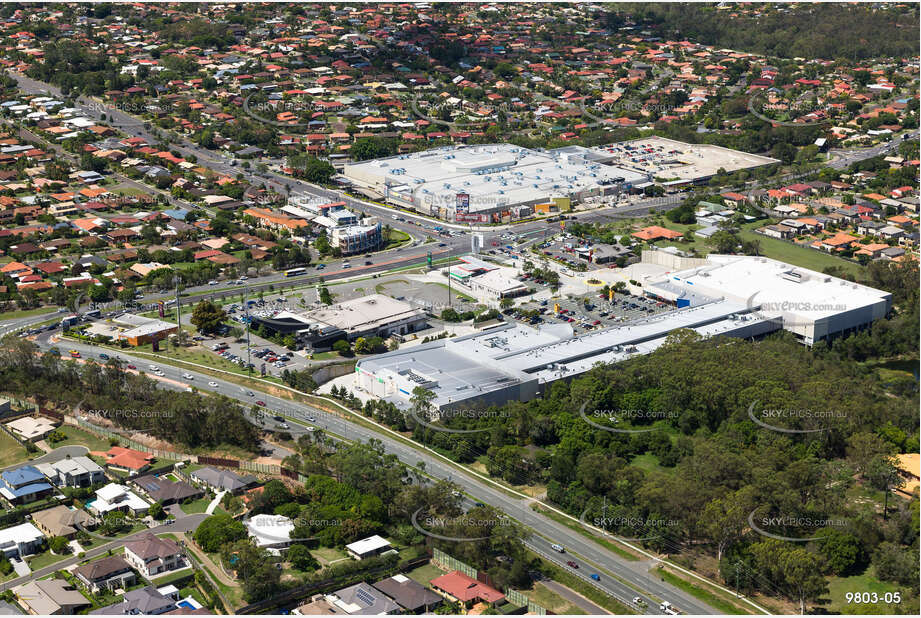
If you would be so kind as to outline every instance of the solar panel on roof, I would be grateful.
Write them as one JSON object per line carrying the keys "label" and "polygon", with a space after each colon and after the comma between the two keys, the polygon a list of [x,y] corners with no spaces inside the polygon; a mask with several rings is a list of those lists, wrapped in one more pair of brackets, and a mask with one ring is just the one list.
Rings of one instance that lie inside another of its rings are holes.
{"label": "solar panel on roof", "polygon": [[360,600],[368,605],[372,605],[376,602],[376,598],[369,592],[363,588],[359,588],[356,592],[356,597]]}

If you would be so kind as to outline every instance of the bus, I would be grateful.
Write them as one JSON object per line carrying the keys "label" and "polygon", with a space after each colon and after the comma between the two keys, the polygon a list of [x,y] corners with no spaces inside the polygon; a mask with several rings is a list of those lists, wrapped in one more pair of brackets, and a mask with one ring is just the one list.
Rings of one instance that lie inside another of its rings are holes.
{"label": "bus", "polygon": [[302,267],[300,268],[296,268],[285,271],[285,277],[293,277],[303,275],[307,273],[307,269]]}

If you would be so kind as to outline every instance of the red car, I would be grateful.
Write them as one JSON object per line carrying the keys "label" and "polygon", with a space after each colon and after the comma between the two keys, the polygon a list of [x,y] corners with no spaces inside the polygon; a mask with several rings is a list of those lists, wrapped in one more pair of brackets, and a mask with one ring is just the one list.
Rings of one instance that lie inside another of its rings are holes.
{"label": "red car", "polygon": [[579,567],[579,565],[573,561],[567,561],[567,565],[572,568],[574,569],[578,569]]}
{"label": "red car", "polygon": [[127,365],[127,369],[135,370],[138,368],[134,365],[132,364],[128,364],[130,365]]}
{"label": "red car", "polygon": [[256,405],[264,407],[266,404],[264,401],[258,400],[254,402]]}

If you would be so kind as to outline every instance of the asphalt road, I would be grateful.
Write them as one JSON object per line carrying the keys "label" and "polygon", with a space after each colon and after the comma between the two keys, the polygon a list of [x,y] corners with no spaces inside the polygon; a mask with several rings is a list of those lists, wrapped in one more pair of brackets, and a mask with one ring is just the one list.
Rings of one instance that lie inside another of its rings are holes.
{"label": "asphalt road", "polygon": [[119,538],[86,551],[83,557],[74,556],[48,566],[32,571],[29,575],[15,578],[0,584],[0,591],[5,591],[35,579],[40,579],[57,571],[77,564],[85,560],[91,559],[121,547],[128,541],[137,539],[145,532],[152,532],[158,534],[170,532],[181,533],[195,530],[202,521],[209,516],[203,514],[190,514],[176,519],[174,523],[169,525],[162,524],[124,537]]}
{"label": "asphalt road", "polygon": [[[626,560],[579,533],[531,509],[531,501],[511,495],[497,488],[485,478],[455,468],[430,451],[411,446],[388,431],[370,429],[303,404],[295,403],[260,392],[255,385],[250,389],[188,369],[179,369],[142,356],[121,351],[114,354],[146,373],[153,363],[164,373],[164,377],[151,376],[167,388],[183,391],[188,384],[201,390],[221,394],[251,406],[257,400],[265,401],[269,410],[268,415],[279,414],[285,417],[289,427],[286,431],[296,438],[311,431],[307,427],[321,428],[333,437],[365,442],[372,438],[380,440],[388,453],[393,453],[406,465],[413,467],[423,461],[427,475],[456,483],[462,492],[474,499],[490,505],[531,529],[535,534],[527,540],[528,545],[558,565],[586,579],[590,570],[600,575],[600,582],[587,581],[628,605],[634,596],[641,596],[648,605],[641,613],[659,613],[657,599],[668,600],[687,614],[715,614],[719,612],[685,593],[647,574],[648,562]],[[99,361],[99,349],[85,344],[68,341],[55,345],[65,357],[69,349],[79,350],[84,358]],[[36,342],[43,347],[48,347],[51,333],[43,333]],[[559,554],[550,549],[551,543],[558,543],[566,547],[566,554]],[[566,560],[575,560],[583,565],[583,569],[573,570],[566,566]],[[192,374],[193,380],[181,378],[184,373]]]}

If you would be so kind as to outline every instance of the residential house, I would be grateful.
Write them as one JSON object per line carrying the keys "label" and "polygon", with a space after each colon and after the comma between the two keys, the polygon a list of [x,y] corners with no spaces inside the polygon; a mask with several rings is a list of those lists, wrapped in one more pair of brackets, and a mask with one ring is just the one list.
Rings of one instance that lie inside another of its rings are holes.
{"label": "residential house", "polygon": [[19,559],[39,552],[44,542],[45,538],[41,531],[31,523],[24,523],[0,530],[0,555],[13,559]]}
{"label": "residential house", "polygon": [[360,583],[341,589],[329,594],[315,596],[310,603],[301,606],[295,610],[298,614],[307,615],[341,614],[366,616],[371,615],[392,615],[402,613],[402,608],[389,596],[366,583]]}
{"label": "residential house", "polygon": [[173,540],[158,537],[150,532],[146,532],[136,539],[125,543],[125,559],[144,576],[148,578],[166,572],[186,567],[187,565],[180,546]]}
{"label": "residential house", "polygon": [[[151,585],[145,587],[126,591],[121,602],[91,611],[88,615],[159,615],[171,613],[177,613],[178,594],[173,586],[165,586],[158,588]],[[182,607],[184,613],[200,613],[207,614],[210,612],[192,610]]]}
{"label": "residential house", "polygon": [[346,545],[348,555],[357,560],[361,560],[370,557],[378,555],[391,549],[391,543],[379,535],[374,535],[366,538]]}
{"label": "residential house", "polygon": [[40,615],[73,615],[90,606],[90,601],[64,579],[35,579],[12,589],[18,603],[31,614]]}
{"label": "residential house", "polygon": [[845,250],[858,240],[857,238],[845,233],[838,233],[830,237],[820,241],[820,247],[825,250],[831,252]]}
{"label": "residential house", "polygon": [[38,441],[42,440],[55,429],[60,424],[44,416],[24,416],[10,422],[5,425],[12,433],[22,440],[29,441]]}
{"label": "residential house", "polygon": [[50,538],[55,537],[62,537],[73,540],[80,529],[90,527],[94,524],[95,519],[80,509],[72,509],[61,504],[53,507],[32,513],[32,523],[44,534]]}
{"label": "residential house", "polygon": [[204,485],[215,492],[227,491],[233,494],[239,494],[256,483],[258,479],[252,475],[241,476],[232,471],[215,469],[210,467],[203,467],[194,471],[189,475],[193,482],[199,483]]}
{"label": "residential house", "polygon": [[183,481],[176,482],[150,475],[133,478],[131,482],[143,492],[152,500],[164,506],[202,497],[204,493],[202,490]]}
{"label": "residential house", "polygon": [[75,569],[73,573],[80,582],[93,593],[98,593],[105,590],[115,590],[121,588],[125,588],[134,584],[136,580],[135,574],[131,567],[125,559],[118,555],[115,555],[92,561]]}
{"label": "residential house", "polygon": [[386,595],[399,605],[406,614],[431,614],[443,601],[442,597],[426,587],[404,575],[399,574],[372,584],[374,588]]}
{"label": "residential house", "polygon": [[898,227],[892,225],[888,225],[883,227],[878,230],[878,235],[885,239],[897,239],[906,233],[904,230]]}
{"label": "residential house", "polygon": [[136,515],[144,515],[147,511],[150,505],[126,486],[116,483],[111,483],[95,491],[96,497],[92,502],[87,503],[87,507],[101,516],[114,511]]}
{"label": "residential house", "polygon": [[788,239],[794,237],[796,234],[796,229],[790,226],[782,224],[771,224],[756,230],[760,233],[773,238],[784,239]]}
{"label": "residential house", "polygon": [[0,495],[13,505],[25,504],[36,501],[53,493],[55,489],[38,469],[31,465],[27,465],[0,473]]}
{"label": "residential house", "polygon": [[88,487],[94,484],[104,482],[106,478],[103,469],[90,458],[82,455],[73,457],[69,456],[54,462],[36,464],[36,468],[42,472],[54,485],[61,487]]}
{"label": "residential house", "polygon": [[154,459],[153,455],[132,449],[118,446],[112,446],[110,450],[102,454],[106,459],[105,465],[113,468],[127,471],[133,474],[137,474],[147,469],[151,464]]}
{"label": "residential house", "polygon": [[878,236],[881,229],[887,226],[885,223],[878,221],[865,221],[858,223],[856,228],[858,233],[865,236]]}
{"label": "residential house", "polygon": [[459,571],[456,570],[429,581],[433,588],[451,601],[468,608],[477,603],[482,602],[494,606],[504,601],[505,596],[502,592]]}

